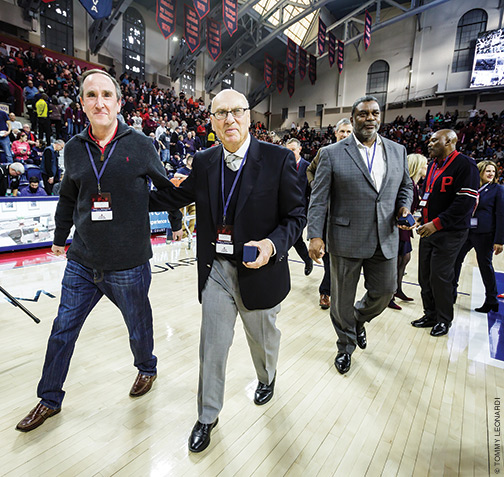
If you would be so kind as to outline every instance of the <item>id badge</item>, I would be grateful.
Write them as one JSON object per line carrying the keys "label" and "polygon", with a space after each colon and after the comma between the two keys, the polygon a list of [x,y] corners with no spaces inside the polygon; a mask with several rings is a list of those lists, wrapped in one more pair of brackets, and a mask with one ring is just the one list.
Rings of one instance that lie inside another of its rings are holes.
{"label": "id badge", "polygon": [[478,218],[476,217],[472,217],[470,220],[470,228],[477,228],[478,224]]}
{"label": "id badge", "polygon": [[233,227],[229,225],[224,226],[222,225],[217,228],[216,251],[218,253],[230,255],[234,254],[233,233]]}
{"label": "id badge", "polygon": [[419,204],[420,207],[425,207],[427,205],[427,201],[429,197],[430,193],[429,192],[425,192]]}
{"label": "id badge", "polygon": [[113,216],[111,204],[111,193],[101,193],[91,196],[91,221],[108,221],[113,219]]}

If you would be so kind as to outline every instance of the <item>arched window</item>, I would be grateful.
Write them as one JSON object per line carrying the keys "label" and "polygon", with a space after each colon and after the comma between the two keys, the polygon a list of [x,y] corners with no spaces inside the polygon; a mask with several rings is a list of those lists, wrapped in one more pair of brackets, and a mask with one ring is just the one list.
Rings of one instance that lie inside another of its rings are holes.
{"label": "arched window", "polygon": [[377,60],[369,66],[368,73],[366,94],[375,96],[377,99],[381,108],[385,107],[387,99],[387,93],[389,77],[389,66],[387,62],[383,60]]}
{"label": "arched window", "polygon": [[123,65],[124,71],[130,75],[142,79],[145,77],[145,25],[143,19],[136,9],[129,7],[123,15]]}
{"label": "arched window", "polygon": [[465,13],[460,19],[457,27],[457,31],[452,68],[452,72],[472,71],[476,41],[478,34],[486,30],[488,16],[485,10],[479,9],[474,9]]}
{"label": "arched window", "polygon": [[40,15],[41,29],[41,43],[42,47],[46,48],[62,53],[74,56],[73,45],[73,0],[57,0],[50,3],[41,3]]}

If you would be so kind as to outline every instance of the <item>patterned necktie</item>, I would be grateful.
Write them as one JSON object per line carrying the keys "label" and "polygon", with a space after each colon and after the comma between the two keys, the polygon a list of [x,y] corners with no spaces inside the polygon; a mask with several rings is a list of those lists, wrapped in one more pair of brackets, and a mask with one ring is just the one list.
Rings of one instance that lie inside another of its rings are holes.
{"label": "patterned necktie", "polygon": [[241,164],[242,158],[234,154],[230,154],[225,158],[226,165],[230,170],[234,171],[238,171],[238,168],[239,170]]}

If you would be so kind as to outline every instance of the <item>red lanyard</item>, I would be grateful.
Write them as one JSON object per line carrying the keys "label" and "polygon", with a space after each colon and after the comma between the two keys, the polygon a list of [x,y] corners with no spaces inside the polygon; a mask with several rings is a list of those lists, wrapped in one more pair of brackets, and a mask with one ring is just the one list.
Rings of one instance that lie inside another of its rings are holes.
{"label": "red lanyard", "polygon": [[459,153],[458,151],[454,151],[446,158],[442,165],[440,169],[436,173],[437,167],[437,161],[433,166],[430,171],[426,183],[427,187],[425,188],[427,193],[433,192],[432,191],[434,184],[439,177],[446,169],[451,163]]}

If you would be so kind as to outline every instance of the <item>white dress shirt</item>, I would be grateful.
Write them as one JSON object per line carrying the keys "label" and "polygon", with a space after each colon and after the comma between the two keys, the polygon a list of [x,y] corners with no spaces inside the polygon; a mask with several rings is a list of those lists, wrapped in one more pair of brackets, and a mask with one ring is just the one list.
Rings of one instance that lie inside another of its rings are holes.
{"label": "white dress shirt", "polygon": [[[377,133],[376,140],[376,148],[372,168],[370,174],[376,189],[379,191],[383,182],[386,172],[385,154],[381,137]],[[357,146],[361,155],[362,160],[366,168],[369,170],[368,161],[371,163],[375,146],[374,144],[369,148],[360,142],[352,132]]]}

